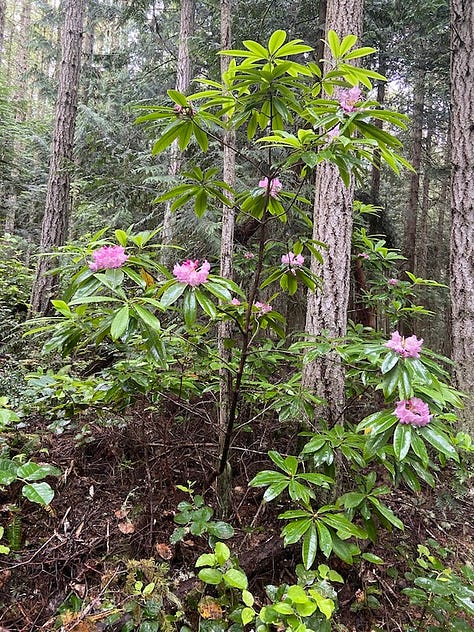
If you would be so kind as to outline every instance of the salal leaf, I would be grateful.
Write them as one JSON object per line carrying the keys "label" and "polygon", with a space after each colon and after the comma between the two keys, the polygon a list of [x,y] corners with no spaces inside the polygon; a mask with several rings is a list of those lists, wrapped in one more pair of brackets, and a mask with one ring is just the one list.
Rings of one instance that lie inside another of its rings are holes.
{"label": "salal leaf", "polygon": [[54,497],[54,492],[48,483],[43,482],[41,483],[31,483],[24,486],[22,490],[22,495],[32,502],[45,506],[50,504]]}

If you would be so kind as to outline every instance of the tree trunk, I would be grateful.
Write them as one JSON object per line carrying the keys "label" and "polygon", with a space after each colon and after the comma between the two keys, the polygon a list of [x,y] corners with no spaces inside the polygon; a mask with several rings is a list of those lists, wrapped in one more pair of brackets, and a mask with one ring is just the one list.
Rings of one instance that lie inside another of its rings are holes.
{"label": "tree trunk", "polygon": [[[371,173],[370,203],[376,206],[380,205],[381,165],[381,154],[378,148],[374,150],[374,162],[372,166]],[[382,106],[385,100],[386,82],[378,80],[377,85],[377,102]],[[379,57],[378,71],[380,74],[385,75],[386,69],[385,57],[381,53]],[[383,129],[383,120],[379,119],[375,119],[375,124],[379,129]],[[376,218],[377,223],[379,223]]]}
{"label": "tree trunk", "polygon": [[420,220],[420,226],[417,238],[417,259],[416,274],[424,279],[427,275],[428,264],[427,260],[428,256],[428,227],[430,204],[430,183],[431,185],[430,162],[433,130],[429,127],[425,142],[425,151],[424,170],[422,182],[422,198]]}
{"label": "tree trunk", "polygon": [[[232,374],[228,367],[232,359],[232,349],[225,343],[232,338],[233,325],[231,321],[221,321],[218,326],[218,349],[220,361],[222,366],[220,370],[219,419],[219,456],[223,452],[225,436],[230,414],[232,391]],[[230,280],[233,276],[233,263],[235,212],[234,208],[223,203],[222,211],[221,232],[220,267],[220,275]],[[229,130],[224,134],[223,163],[223,179],[230,187],[235,188],[235,130]],[[217,479],[217,493],[222,517],[230,515],[231,503],[231,471],[228,467]],[[221,0],[221,49],[231,49],[232,39],[232,0]],[[230,57],[221,55],[221,72],[222,76],[228,69]],[[227,191],[227,197],[231,197]]]}
{"label": "tree trunk", "polygon": [[405,241],[403,254],[406,258],[404,265],[405,269],[412,272],[415,270],[416,262],[416,239],[417,219],[419,203],[420,173],[422,150],[422,137],[424,114],[425,86],[425,71],[420,69],[415,81],[414,90],[413,113],[413,140],[411,156],[411,164],[415,170],[410,176],[410,181],[409,198],[405,216]]}
{"label": "tree trunk", "polygon": [[[52,145],[52,150],[45,210],[42,225],[40,245],[40,252],[45,253],[64,244],[67,236],[69,221],[69,209],[70,177],[72,166],[74,133],[77,110],[85,0],[66,0],[64,7],[65,14],[62,35],[62,52]],[[56,288],[56,276],[46,274],[51,268],[51,258],[42,255],[39,260],[33,287],[31,301],[31,311],[35,314],[46,314],[50,307],[50,300]]]}
{"label": "tree trunk", "polygon": [[[323,287],[321,291],[308,294],[306,322],[306,332],[311,337],[321,335],[324,331],[332,338],[338,338],[346,334],[350,278],[351,245],[352,229],[353,183],[347,188],[343,183],[335,166],[328,163],[321,163],[316,169],[316,189],[315,193],[313,239],[324,242],[328,249],[323,253],[324,261],[322,265],[313,257],[311,263],[312,272],[322,279]],[[316,418],[323,417],[331,424],[342,421],[345,402],[344,392],[345,374],[341,361],[336,353],[329,353],[323,358],[305,365],[303,373],[303,385],[313,391],[327,403],[316,410]],[[327,0],[326,34],[330,29],[335,30],[341,38],[350,33],[360,36],[362,32],[363,8],[363,0]]]}
{"label": "tree trunk", "polygon": [[455,377],[458,388],[466,394],[465,407],[461,415],[463,429],[474,435],[474,127],[472,123],[474,119],[474,3],[469,0],[451,0],[451,162],[452,166],[451,197],[452,226],[451,231],[451,287],[452,309],[452,352],[455,365]]}
{"label": "tree trunk", "polygon": [[2,62],[3,56],[4,41],[5,31],[5,26],[6,4],[6,0],[0,0],[0,63]]}
{"label": "tree trunk", "polygon": [[[189,89],[191,81],[191,59],[189,47],[189,40],[192,36],[194,32],[195,0],[181,0],[180,27],[177,66],[177,70],[175,88],[178,92],[186,93]],[[173,218],[171,210],[171,201],[166,203],[163,220],[162,233],[162,244],[170,244],[173,238]],[[182,162],[182,155],[179,149],[177,139],[172,144],[170,152],[170,161],[168,173],[172,178],[176,176],[180,170]],[[167,261],[167,251],[163,249],[163,262]]]}

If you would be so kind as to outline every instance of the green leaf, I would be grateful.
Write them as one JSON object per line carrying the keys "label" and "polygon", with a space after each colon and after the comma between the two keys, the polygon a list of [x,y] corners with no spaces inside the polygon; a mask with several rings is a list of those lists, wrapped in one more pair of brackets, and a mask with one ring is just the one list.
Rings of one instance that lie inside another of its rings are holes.
{"label": "green leaf", "polygon": [[184,121],[176,121],[166,128],[164,132],[161,137],[157,140],[153,146],[152,151],[152,156],[160,153],[170,145],[180,134],[182,126],[188,122]]}
{"label": "green leaf", "polygon": [[199,556],[199,557],[196,561],[195,565],[198,569],[198,567],[207,566],[215,566],[217,560],[217,556],[215,554],[207,553]]}
{"label": "green leaf", "polygon": [[285,43],[287,35],[285,31],[281,30],[276,30],[271,36],[268,42],[268,50],[272,55]]}
{"label": "green leaf", "polygon": [[275,471],[266,470],[258,473],[248,484],[252,487],[260,487],[270,485],[274,483],[283,482],[283,481],[288,482],[287,476]]}
{"label": "green leaf", "polygon": [[320,521],[316,523],[319,539],[319,546],[324,555],[328,558],[331,553],[333,546],[333,539],[331,533],[327,527]]}
{"label": "green leaf", "polygon": [[316,529],[314,524],[312,524],[309,530],[305,534],[303,540],[302,550],[302,554],[303,564],[308,571],[312,566],[314,562],[318,548],[318,538]]}
{"label": "green leaf", "polygon": [[153,331],[161,331],[161,325],[159,320],[150,311],[138,304],[133,304],[133,309],[142,323],[149,327]]}
{"label": "green leaf", "polygon": [[459,459],[457,452],[455,448],[446,435],[428,426],[426,426],[419,429],[419,434],[437,450],[453,460],[458,461]]}
{"label": "green leaf", "polygon": [[196,298],[203,310],[210,318],[215,318],[217,315],[217,309],[214,303],[200,290],[196,288],[195,292]]}
{"label": "green leaf", "polygon": [[253,606],[254,602],[254,598],[252,594],[247,590],[243,590],[242,593],[242,600],[245,605],[249,607],[249,608]]}
{"label": "green leaf", "polygon": [[234,536],[234,528],[228,523],[221,521],[214,522],[210,522],[208,525],[208,530],[209,534],[217,538],[222,539],[228,539]]}
{"label": "green leaf", "polygon": [[16,469],[16,467],[14,471],[8,470],[0,469],[0,485],[10,485],[13,481],[17,480]]}
{"label": "green leaf", "polygon": [[125,332],[128,327],[129,321],[129,307],[126,303],[116,314],[113,319],[110,328],[110,333],[112,340],[116,340],[120,338]]}
{"label": "green leaf", "polygon": [[361,556],[363,559],[371,563],[379,565],[384,563],[384,560],[378,556],[374,554],[370,553],[363,553]]}
{"label": "green leaf", "polygon": [[365,431],[373,436],[377,434],[380,434],[396,423],[398,419],[393,413],[393,411],[383,410],[372,414],[362,420],[358,425],[355,432]]}
{"label": "green leaf", "polygon": [[294,520],[283,528],[281,533],[284,538],[284,542],[285,546],[289,545],[294,544],[300,540],[303,536],[311,527],[313,523],[311,518],[307,519]]}
{"label": "green leaf", "polygon": [[403,424],[399,423],[395,429],[393,437],[393,444],[395,456],[398,461],[402,461],[408,453],[410,449],[411,444],[412,432],[412,426],[409,424]]}
{"label": "green leaf", "polygon": [[217,561],[219,565],[223,565],[230,557],[230,551],[226,544],[222,542],[217,542],[215,546],[215,556]]}
{"label": "green leaf", "polygon": [[292,607],[289,603],[281,602],[277,602],[273,607],[274,611],[275,611],[280,614],[285,615],[291,615],[295,612],[294,611]]}
{"label": "green leaf", "polygon": [[244,626],[252,622],[255,617],[255,613],[253,609],[250,607],[246,607],[242,609],[241,616],[242,623]]}
{"label": "green leaf", "polygon": [[195,197],[194,208],[195,213],[198,218],[201,218],[204,214],[207,208],[208,199],[208,195],[205,190],[201,190]]}
{"label": "green leaf", "polygon": [[263,498],[264,502],[269,502],[280,495],[287,487],[289,483],[289,479],[285,479],[281,481],[270,485],[265,492]]}
{"label": "green leaf", "polygon": [[190,288],[184,295],[183,308],[183,313],[185,322],[188,328],[192,328],[196,320],[197,313],[196,304],[196,298],[194,289]]}
{"label": "green leaf", "polygon": [[175,90],[171,89],[170,88],[167,92],[167,93],[171,100],[173,100],[175,103],[184,107],[188,107],[189,105],[188,101],[185,95]]}
{"label": "green leaf", "polygon": [[115,236],[119,244],[124,247],[127,245],[128,237],[126,232],[122,230],[118,229],[114,231]]}
{"label": "green leaf", "polygon": [[221,572],[216,569],[208,568],[203,568],[198,574],[199,579],[207,584],[216,585],[220,584],[222,580],[223,576]]}
{"label": "green leaf", "polygon": [[43,479],[48,476],[61,476],[61,470],[53,465],[47,464],[44,465],[31,462],[28,462],[18,468],[17,472],[17,476],[20,478],[25,479],[30,481]]}
{"label": "green leaf", "polygon": [[404,525],[402,521],[398,518],[394,514],[391,509],[374,497],[370,496],[369,500],[381,515],[390,523],[399,529],[403,531],[404,529]]}
{"label": "green leaf", "polygon": [[401,370],[401,366],[398,362],[391,370],[386,373],[384,377],[382,382],[383,392],[386,399],[390,397],[397,387],[400,377]]}
{"label": "green leaf", "polygon": [[353,523],[343,514],[323,514],[320,519],[328,525],[336,529],[338,536],[343,539],[354,536],[355,537],[365,539],[367,535],[365,531]]}
{"label": "green leaf", "polygon": [[365,498],[365,494],[356,492],[349,492],[340,497],[339,501],[343,503],[343,504],[346,509],[350,508],[354,508],[361,504]]}
{"label": "green leaf", "polygon": [[178,300],[183,293],[187,286],[185,283],[172,282],[172,284],[167,287],[163,293],[160,298],[160,302],[165,308],[171,305]]}
{"label": "green leaf", "polygon": [[22,495],[32,502],[45,506],[50,504],[54,497],[54,492],[48,483],[43,482],[41,483],[33,483],[25,485],[22,490]]}
{"label": "green leaf", "polygon": [[382,374],[385,374],[389,372],[398,362],[400,358],[401,357],[397,354],[393,352],[389,352],[386,356],[381,366],[381,370]]}
{"label": "green leaf", "polygon": [[209,144],[208,137],[204,130],[199,127],[193,119],[193,129],[194,135],[200,147],[203,152],[207,152]]}
{"label": "green leaf", "polygon": [[331,51],[333,55],[336,59],[340,56],[340,43],[339,38],[335,31],[331,29],[327,35],[327,42]]}
{"label": "green leaf", "polygon": [[418,433],[419,432],[413,431],[411,439],[411,446],[414,452],[420,459],[423,466],[427,467],[429,460],[429,458],[425,443],[424,442]]}
{"label": "green leaf", "polygon": [[223,578],[225,582],[228,586],[233,588],[237,588],[241,590],[246,590],[248,586],[248,581],[246,576],[243,572],[232,568],[224,573]]}

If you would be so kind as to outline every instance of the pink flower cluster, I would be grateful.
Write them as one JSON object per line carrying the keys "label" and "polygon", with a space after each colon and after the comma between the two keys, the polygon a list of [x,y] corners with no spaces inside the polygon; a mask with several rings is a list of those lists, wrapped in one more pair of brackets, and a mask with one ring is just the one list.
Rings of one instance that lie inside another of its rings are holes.
{"label": "pink flower cluster", "polygon": [[399,280],[395,278],[392,278],[387,281],[387,282],[390,286],[394,286],[398,285],[399,281]]}
{"label": "pink flower cluster", "polygon": [[419,398],[413,397],[412,399],[399,401],[396,406],[394,413],[402,424],[410,424],[415,427],[422,427],[428,425],[433,415],[430,414],[428,405]]}
{"label": "pink flower cluster", "polygon": [[200,268],[198,270],[199,260],[187,260],[180,264],[176,264],[173,269],[173,274],[178,281],[194,287],[207,282],[210,269],[210,265],[208,261],[204,260]]}
{"label": "pink flower cluster", "polygon": [[239,306],[241,305],[241,301],[238,298],[234,297],[233,299],[232,297],[231,304],[234,306]]}
{"label": "pink flower cluster", "polygon": [[89,268],[94,272],[96,272],[101,269],[112,269],[119,268],[126,262],[129,257],[124,251],[124,247],[118,245],[114,246],[104,246],[95,251],[92,255],[93,261],[88,263]]}
{"label": "pink flower cluster", "polygon": [[356,86],[349,89],[345,89],[340,91],[338,95],[340,105],[344,112],[351,113],[357,110],[355,105],[361,98],[361,92],[360,87]]}
{"label": "pink flower cluster", "polygon": [[283,185],[278,178],[273,178],[269,180],[269,177],[264,177],[261,181],[260,179],[258,186],[263,189],[265,192],[269,191],[269,195],[274,198],[276,198]]}
{"label": "pink flower cluster", "polygon": [[391,339],[384,345],[404,358],[419,358],[421,349],[423,343],[423,339],[418,339],[415,335],[405,338],[400,335],[398,331],[392,333]]}
{"label": "pink flower cluster", "polygon": [[293,274],[295,274],[297,268],[301,268],[304,263],[304,257],[300,254],[297,255],[291,251],[286,254],[282,255],[281,259],[281,263],[288,266]]}
{"label": "pink flower cluster", "polygon": [[360,258],[368,260],[370,259],[370,255],[368,253],[362,252],[360,254],[359,252],[357,256]]}
{"label": "pink flower cluster", "polygon": [[257,309],[259,311],[260,315],[263,315],[273,310],[271,305],[267,303],[263,303],[259,301],[255,301],[254,305]]}

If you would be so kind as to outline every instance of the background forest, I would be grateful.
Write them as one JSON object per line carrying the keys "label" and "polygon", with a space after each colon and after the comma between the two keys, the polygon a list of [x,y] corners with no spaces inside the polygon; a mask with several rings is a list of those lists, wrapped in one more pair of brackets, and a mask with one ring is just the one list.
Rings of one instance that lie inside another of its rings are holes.
{"label": "background forest", "polygon": [[258,0],[0,0],[0,346],[0,630],[170,630],[209,632],[474,630],[472,443],[474,379],[473,141],[474,8],[457,0],[314,0],[262,2]]}

